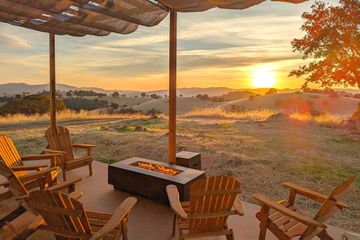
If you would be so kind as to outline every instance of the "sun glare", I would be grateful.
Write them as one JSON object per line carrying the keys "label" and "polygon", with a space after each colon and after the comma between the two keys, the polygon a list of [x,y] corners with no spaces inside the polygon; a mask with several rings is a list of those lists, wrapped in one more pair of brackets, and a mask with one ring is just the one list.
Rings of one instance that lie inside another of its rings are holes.
{"label": "sun glare", "polygon": [[271,68],[267,67],[257,67],[259,68],[254,68],[252,71],[252,82],[253,86],[259,88],[264,88],[262,87],[268,88],[273,87],[276,81],[275,76],[275,74]]}

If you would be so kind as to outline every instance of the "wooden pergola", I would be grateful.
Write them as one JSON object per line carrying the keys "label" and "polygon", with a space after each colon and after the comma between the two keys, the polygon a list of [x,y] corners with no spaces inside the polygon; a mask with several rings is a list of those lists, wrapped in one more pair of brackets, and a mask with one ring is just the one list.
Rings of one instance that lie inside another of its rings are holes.
{"label": "wooden pergola", "polygon": [[[0,0],[0,21],[38,31],[49,33],[49,53],[50,85],[51,100],[50,121],[52,127],[56,127],[56,91],[55,56],[55,35],[68,35],[78,37],[88,35],[105,36],[111,33],[128,34],[136,31],[139,25],[150,27],[159,24],[170,12],[169,43],[169,150],[168,163],[175,163],[176,149],[176,93],[177,71],[177,12],[198,12],[205,11],[212,8],[237,9],[246,9],[268,0],[64,0],[60,1],[56,0]],[[293,3],[300,3],[308,0],[272,0],[275,1]]]}

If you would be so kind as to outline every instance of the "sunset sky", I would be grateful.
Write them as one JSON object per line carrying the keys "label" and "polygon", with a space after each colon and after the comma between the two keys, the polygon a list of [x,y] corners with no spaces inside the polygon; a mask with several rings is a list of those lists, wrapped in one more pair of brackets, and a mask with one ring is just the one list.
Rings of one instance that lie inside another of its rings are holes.
{"label": "sunset sky", "polygon": [[[290,41],[296,37],[301,37],[303,33],[299,29],[303,21],[301,17],[302,12],[309,10],[314,1],[310,1],[299,5],[273,2],[266,2],[246,10],[223,10],[215,9],[201,13],[178,13],[178,87],[210,87],[251,88],[255,87],[252,80],[265,74],[257,74],[258,69],[265,69],[275,79],[274,88],[297,88],[301,86],[302,80],[287,78],[289,71],[303,63],[301,55],[292,52]],[[129,35],[112,34],[105,37],[96,37],[88,36],[80,38],[63,36],[56,37],[57,56],[57,82],[82,87],[99,87],[107,89],[146,90],[166,89],[168,85],[168,18],[159,25],[151,28],[139,27],[138,31]],[[48,34],[0,23],[0,83],[17,82],[23,82],[33,84],[42,84],[48,82]],[[327,2],[336,3],[332,0]]]}

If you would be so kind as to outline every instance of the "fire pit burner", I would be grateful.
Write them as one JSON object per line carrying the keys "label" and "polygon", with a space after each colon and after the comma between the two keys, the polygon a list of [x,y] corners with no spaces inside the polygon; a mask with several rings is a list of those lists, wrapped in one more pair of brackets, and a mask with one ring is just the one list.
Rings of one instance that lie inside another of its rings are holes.
{"label": "fire pit burner", "polygon": [[161,173],[170,175],[174,176],[182,172],[182,170],[180,170],[173,168],[167,167],[161,164],[154,164],[146,162],[140,161],[134,163],[131,165],[135,166],[149,170],[154,171],[161,172]]}
{"label": "fire pit burner", "polygon": [[108,170],[108,183],[113,185],[117,189],[146,197],[156,201],[167,203],[168,201],[165,187],[170,184],[176,185],[179,191],[181,200],[185,201],[189,200],[190,185],[195,181],[206,176],[204,171],[203,171],[165,163],[161,163],[147,159],[134,157],[109,165]]}

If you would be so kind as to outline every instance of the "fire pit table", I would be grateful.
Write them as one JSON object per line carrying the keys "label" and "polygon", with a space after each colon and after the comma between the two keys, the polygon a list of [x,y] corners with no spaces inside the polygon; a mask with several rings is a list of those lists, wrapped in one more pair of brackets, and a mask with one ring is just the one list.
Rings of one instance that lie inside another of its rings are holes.
{"label": "fire pit table", "polygon": [[184,167],[176,165],[172,165],[165,163],[142,158],[135,157],[112,164],[108,166],[108,183],[114,186],[115,189],[143,196],[159,202],[168,203],[168,200],[165,188],[167,185],[172,184],[176,185],[180,194],[181,201],[188,201],[189,199],[190,185],[195,181],[204,177],[206,172],[198,170]]}

